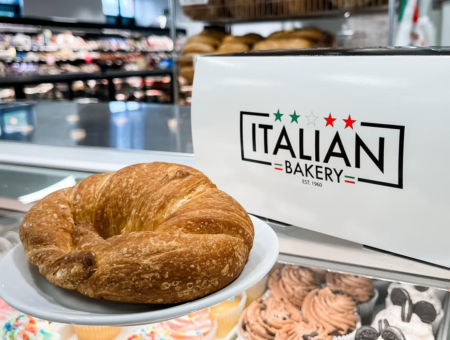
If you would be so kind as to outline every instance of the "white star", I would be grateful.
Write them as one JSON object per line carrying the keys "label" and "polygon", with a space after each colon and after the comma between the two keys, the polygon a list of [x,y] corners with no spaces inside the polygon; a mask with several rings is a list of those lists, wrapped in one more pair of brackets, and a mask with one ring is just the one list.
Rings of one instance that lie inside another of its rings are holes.
{"label": "white star", "polygon": [[308,125],[313,124],[315,127],[315,122],[318,117],[313,115],[313,113],[312,111],[310,116],[305,116],[308,120]]}

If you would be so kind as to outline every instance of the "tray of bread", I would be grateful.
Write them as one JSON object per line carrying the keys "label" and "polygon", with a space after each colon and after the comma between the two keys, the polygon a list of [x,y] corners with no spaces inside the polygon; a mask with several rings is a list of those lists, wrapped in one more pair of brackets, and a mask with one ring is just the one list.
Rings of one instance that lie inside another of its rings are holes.
{"label": "tray of bread", "polygon": [[216,54],[220,55],[253,51],[293,49],[332,47],[335,45],[335,35],[314,27],[301,28],[274,32],[265,38],[257,33],[250,33],[240,36],[236,36],[230,35],[223,31],[216,29],[206,29],[199,34],[190,37],[185,43],[178,61],[180,75],[183,79],[185,84],[192,84],[194,78],[196,58],[204,54]]}
{"label": "tray of bread", "polygon": [[278,258],[278,241],[275,232],[264,222],[248,214],[234,199],[219,189],[201,172],[190,167],[168,163],[149,163],[133,165],[112,173],[91,175],[73,187],[54,192],[37,203],[25,216],[20,229],[20,244],[7,254],[0,264],[0,296],[7,304],[24,313],[45,320],[71,324],[94,325],[137,325],[168,320],[210,307],[239,294],[265,276]]}

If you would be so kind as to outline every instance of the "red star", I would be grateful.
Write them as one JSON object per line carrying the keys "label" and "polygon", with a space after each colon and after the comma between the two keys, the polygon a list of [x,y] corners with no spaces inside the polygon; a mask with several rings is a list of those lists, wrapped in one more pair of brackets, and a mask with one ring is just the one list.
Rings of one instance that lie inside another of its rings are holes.
{"label": "red star", "polygon": [[326,126],[332,125],[330,126],[334,127],[333,123],[336,119],[337,118],[333,118],[331,115],[331,112],[328,117],[324,117],[324,118],[326,121],[326,123],[327,121]]}
{"label": "red star", "polygon": [[357,122],[355,121],[357,120],[352,120],[351,117],[351,115],[349,115],[348,119],[343,119],[343,120],[346,124],[345,128],[349,127],[353,129],[353,123]]}

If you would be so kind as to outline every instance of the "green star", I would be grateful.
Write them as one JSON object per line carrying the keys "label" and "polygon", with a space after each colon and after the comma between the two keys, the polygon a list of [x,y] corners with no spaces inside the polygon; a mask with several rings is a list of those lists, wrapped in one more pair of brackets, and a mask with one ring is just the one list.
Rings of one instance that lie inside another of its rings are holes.
{"label": "green star", "polygon": [[295,121],[298,125],[298,119],[300,116],[301,115],[296,115],[296,111],[295,110],[293,115],[290,115],[291,119],[292,119],[291,122],[292,123]]}
{"label": "green star", "polygon": [[275,118],[276,116],[275,121],[280,120],[278,121],[282,122],[281,117],[285,114],[281,114],[279,110],[277,111],[279,112],[275,113],[274,112]]}

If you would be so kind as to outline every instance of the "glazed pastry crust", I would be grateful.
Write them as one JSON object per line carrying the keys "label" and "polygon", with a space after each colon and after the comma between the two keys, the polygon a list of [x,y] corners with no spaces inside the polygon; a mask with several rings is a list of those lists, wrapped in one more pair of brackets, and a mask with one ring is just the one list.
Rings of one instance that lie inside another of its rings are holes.
{"label": "glazed pastry crust", "polygon": [[221,289],[239,276],[246,262],[253,244],[254,232],[252,223],[247,213],[235,200],[220,190],[201,172],[186,166],[166,163],[149,163],[130,166],[113,173],[93,175],[81,181],[74,187],[57,191],[38,202],[27,214],[20,229],[20,235],[28,260],[39,267],[40,272],[51,282],[61,287],[78,291],[93,298],[134,303],[174,303],[194,300]]}

